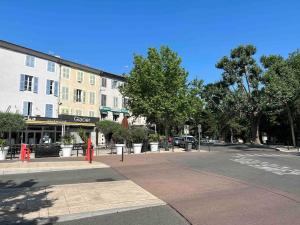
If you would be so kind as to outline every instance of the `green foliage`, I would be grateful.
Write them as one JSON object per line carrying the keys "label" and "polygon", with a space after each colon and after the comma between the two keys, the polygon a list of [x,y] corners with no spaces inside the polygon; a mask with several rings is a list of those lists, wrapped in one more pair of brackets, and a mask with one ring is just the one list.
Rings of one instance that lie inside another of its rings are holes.
{"label": "green foliage", "polygon": [[108,135],[113,133],[121,127],[121,125],[113,121],[105,120],[101,120],[103,121],[100,121],[96,123],[96,126],[107,138],[107,134]]}
{"label": "green foliage", "polygon": [[79,128],[77,132],[78,132],[78,134],[84,143],[84,149],[87,149],[88,137],[88,136],[83,128]]}
{"label": "green foliage", "polygon": [[67,134],[65,134],[62,138],[62,143],[65,145],[69,145],[73,144],[75,139],[73,135]]}
{"label": "green foliage", "polygon": [[18,131],[22,130],[25,126],[25,121],[22,115],[13,113],[1,112],[0,113],[0,133],[7,132],[12,131],[10,132]]}
{"label": "green foliage", "polygon": [[148,137],[149,142],[158,142],[160,138],[161,137],[157,134],[149,134]]}
{"label": "green foliage", "polygon": [[169,48],[165,46],[162,46],[159,51],[154,48],[149,48],[147,58],[136,54],[134,57],[134,67],[126,78],[126,82],[123,87],[120,88],[122,94],[128,98],[128,107],[134,116],[145,116],[150,123],[162,124],[164,127],[167,133],[173,125],[188,119],[189,115],[188,108],[189,104],[187,92],[187,84],[186,80],[188,73],[181,67],[181,58]]}
{"label": "green foliage", "polygon": [[248,118],[251,122],[251,131],[252,131],[250,136],[253,142],[260,143],[258,135],[259,129],[259,123],[262,113],[265,108],[267,101],[265,97],[263,86],[262,70],[256,62],[254,55],[256,52],[256,48],[252,45],[241,45],[231,51],[230,57],[224,56],[216,65],[216,67],[223,70],[222,77],[222,83],[229,89],[228,96],[230,101],[234,102],[234,111],[239,112],[244,117]]}
{"label": "green foliage", "polygon": [[115,143],[119,144],[123,144],[126,140],[129,140],[129,130],[120,126],[120,127],[115,130],[114,131],[112,137]]}
{"label": "green foliage", "polygon": [[142,143],[146,137],[146,132],[144,128],[142,127],[131,127],[129,131],[131,141],[134,143]]}
{"label": "green foliage", "polygon": [[5,139],[1,139],[0,137],[0,148],[4,147],[6,144],[6,140]]}

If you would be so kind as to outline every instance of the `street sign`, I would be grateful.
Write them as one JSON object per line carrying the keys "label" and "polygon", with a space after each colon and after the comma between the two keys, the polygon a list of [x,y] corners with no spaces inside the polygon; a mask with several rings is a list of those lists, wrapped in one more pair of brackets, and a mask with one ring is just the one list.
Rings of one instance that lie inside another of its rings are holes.
{"label": "street sign", "polygon": [[198,132],[201,133],[202,132],[202,128],[200,123],[198,126]]}

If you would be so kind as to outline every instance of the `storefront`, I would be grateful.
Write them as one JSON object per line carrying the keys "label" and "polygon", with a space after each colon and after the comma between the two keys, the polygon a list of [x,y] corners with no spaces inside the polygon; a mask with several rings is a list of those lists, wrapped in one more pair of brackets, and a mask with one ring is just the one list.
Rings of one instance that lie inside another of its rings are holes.
{"label": "storefront", "polygon": [[99,118],[91,117],[76,116],[66,115],[60,115],[59,118],[32,117],[26,117],[26,127],[23,131],[10,134],[11,140],[10,142],[8,139],[8,143],[15,144],[23,143],[32,144],[55,143],[60,142],[61,138],[65,133],[69,133],[76,134],[79,128],[84,129],[87,134],[91,135],[94,140],[93,141],[95,144],[97,141],[97,131],[95,125],[95,123],[99,121]]}

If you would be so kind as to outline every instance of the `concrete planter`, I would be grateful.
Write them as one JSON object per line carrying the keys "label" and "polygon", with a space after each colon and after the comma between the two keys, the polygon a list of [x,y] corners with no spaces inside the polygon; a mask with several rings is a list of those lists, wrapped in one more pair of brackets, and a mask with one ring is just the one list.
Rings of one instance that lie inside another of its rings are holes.
{"label": "concrete planter", "polygon": [[160,143],[156,142],[150,142],[150,146],[151,152],[157,152],[158,150],[158,144]]}
{"label": "concrete planter", "polygon": [[134,142],[133,147],[134,154],[140,154],[141,152],[142,147],[142,143],[135,143]]}
{"label": "concrete planter", "polygon": [[73,145],[61,145],[62,152],[62,154],[63,152],[62,157],[71,157],[72,149],[73,149]]}
{"label": "concrete planter", "polygon": [[1,147],[0,150],[0,160],[6,160],[7,152],[8,154],[9,147]]}
{"label": "concrete planter", "polygon": [[125,144],[115,144],[117,152],[117,155],[122,155],[122,150],[125,146]]}

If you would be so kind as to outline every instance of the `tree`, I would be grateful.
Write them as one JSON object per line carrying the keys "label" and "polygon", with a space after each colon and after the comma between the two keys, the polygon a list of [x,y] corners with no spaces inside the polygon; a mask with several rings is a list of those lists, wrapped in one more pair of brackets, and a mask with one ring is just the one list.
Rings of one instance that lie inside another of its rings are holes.
{"label": "tree", "polygon": [[221,140],[225,140],[227,134],[230,134],[230,141],[233,143],[234,135],[241,138],[245,139],[246,127],[247,123],[245,123],[246,120],[240,112],[240,107],[235,101],[236,97],[235,94],[237,93],[231,91],[228,87],[222,80],[218,82],[206,85],[203,92],[203,97],[205,100],[205,110],[206,108],[205,117],[205,121],[207,129],[207,133],[218,138]]}
{"label": "tree", "polygon": [[264,75],[265,83],[265,90],[266,94],[270,97],[269,105],[271,105],[271,109],[274,110],[281,111],[285,110],[287,113],[291,131],[292,141],[293,145],[296,145],[295,133],[294,128],[294,121],[292,109],[295,101],[298,97],[300,87],[295,70],[283,57],[275,55],[268,56],[262,56],[261,61],[264,66],[266,70]]}
{"label": "tree", "polygon": [[216,67],[223,70],[222,77],[223,77],[223,81],[233,94],[234,101],[240,112],[244,114],[244,116],[249,118],[251,122],[251,141],[255,143],[260,143],[259,134],[259,126],[260,120],[264,106],[265,106],[264,91],[262,87],[262,71],[256,62],[253,56],[254,56],[256,52],[256,48],[252,45],[242,45],[232,50],[229,57],[225,56],[216,64]]}
{"label": "tree", "polygon": [[186,79],[188,74],[181,65],[181,58],[168,47],[162,46],[159,51],[153,47],[148,49],[147,58],[140,55],[134,55],[134,67],[126,78],[126,82],[120,89],[121,93],[128,98],[128,107],[134,116],[143,116],[147,118],[147,122],[161,124],[164,128],[166,137],[168,135],[169,131],[174,125],[187,120],[189,115],[188,108],[187,88]]}
{"label": "tree", "polygon": [[18,131],[22,130],[25,126],[25,121],[23,116],[19,114],[6,112],[0,112],[0,133],[9,132]]}

